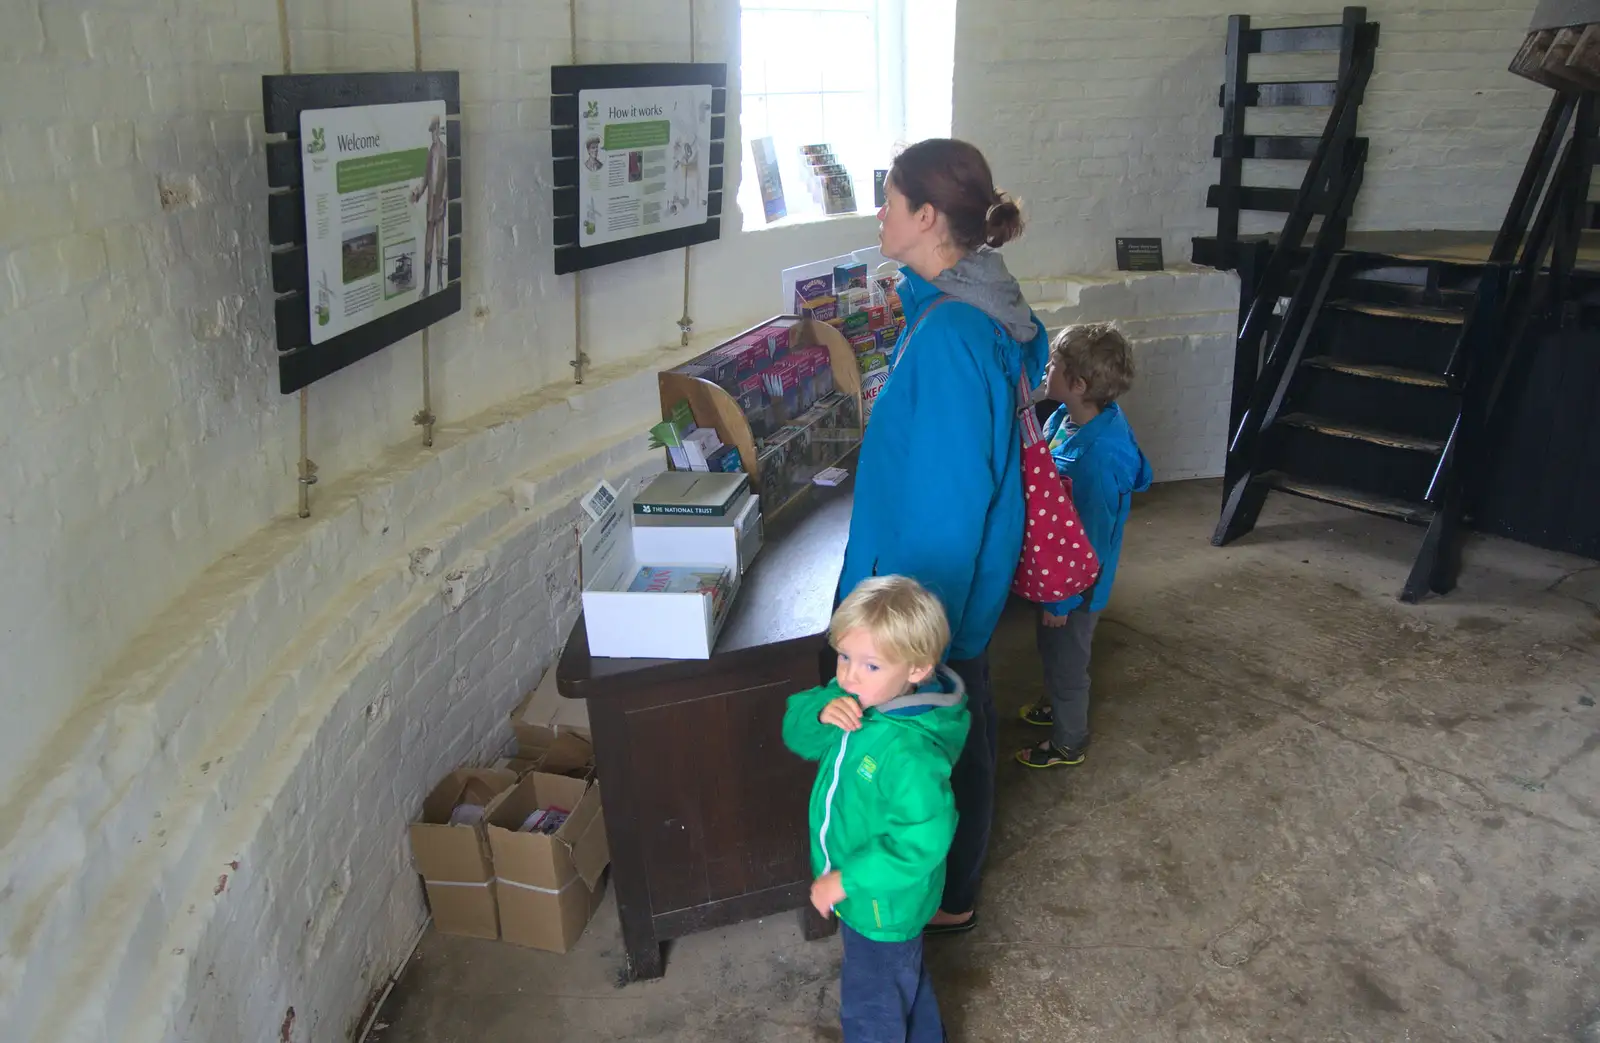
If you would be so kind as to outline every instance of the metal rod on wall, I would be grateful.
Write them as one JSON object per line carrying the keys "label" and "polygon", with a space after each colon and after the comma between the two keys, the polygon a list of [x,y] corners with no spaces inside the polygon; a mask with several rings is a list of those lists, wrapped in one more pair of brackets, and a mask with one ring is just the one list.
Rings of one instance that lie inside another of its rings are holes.
{"label": "metal rod on wall", "polygon": [[[413,416],[413,423],[423,428],[423,447],[432,447],[434,443],[434,426],[437,419],[432,409],[431,396],[431,378],[430,329],[425,327],[421,332],[422,391],[422,408]],[[411,7],[414,49],[414,72],[423,72],[422,44],[420,20],[420,0],[412,0]]]}
{"label": "metal rod on wall", "polygon": [[[574,357],[568,364],[573,368],[575,383],[583,385],[585,368],[589,360],[584,350],[582,313],[583,305],[583,272],[573,272],[574,342]],[[577,65],[578,59],[577,0],[569,0],[569,26],[570,64]]]}
{"label": "metal rod on wall", "polygon": [[[690,281],[692,246],[685,246],[684,251],[683,292],[683,313],[678,322],[680,333],[680,346],[688,347],[693,326],[693,320],[690,314]],[[694,63],[696,56],[696,23],[695,0],[687,0],[689,29],[689,62]]]}
{"label": "metal rod on wall", "polygon": [[299,435],[300,455],[298,467],[299,507],[298,514],[300,518],[310,518],[310,486],[316,483],[316,465],[308,457],[308,387],[301,387],[299,394]]}
{"label": "metal rod on wall", "polygon": [[[316,465],[309,457],[308,418],[309,414],[309,387],[302,387],[298,392],[299,404],[298,436],[299,452],[297,471],[298,518],[309,518],[311,514],[310,499],[310,488],[316,481]],[[278,0],[277,8],[281,55],[281,68],[284,75],[292,74],[292,41],[287,6],[288,0]]]}

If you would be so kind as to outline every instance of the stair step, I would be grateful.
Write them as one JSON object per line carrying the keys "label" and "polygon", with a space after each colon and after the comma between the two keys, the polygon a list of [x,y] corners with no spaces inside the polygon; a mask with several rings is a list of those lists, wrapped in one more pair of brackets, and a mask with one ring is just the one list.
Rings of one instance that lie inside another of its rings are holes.
{"label": "stair step", "polygon": [[1438,455],[1444,449],[1444,442],[1440,440],[1386,431],[1302,413],[1295,413],[1279,417],[1275,423],[1313,431],[1329,436],[1361,441],[1388,447]]}
{"label": "stair step", "polygon": [[1434,509],[1427,505],[1363,492],[1338,486],[1301,481],[1281,472],[1266,472],[1256,479],[1273,489],[1316,501],[1337,505],[1364,512],[1397,519],[1414,524],[1426,524],[1432,520]]}
{"label": "stair step", "polygon": [[1314,324],[1307,353],[1314,356],[1331,356],[1347,361],[1441,374],[1447,370],[1464,327],[1458,324],[1416,320],[1413,311],[1419,306],[1376,304],[1369,306],[1343,299],[1338,306],[1325,306]]}
{"label": "stair step", "polygon": [[1244,43],[1246,53],[1290,53],[1340,50],[1345,26],[1340,24],[1312,25],[1248,31]]}
{"label": "stair step", "polygon": [[1354,376],[1424,387],[1439,388],[1449,388],[1448,380],[1442,375],[1399,367],[1350,361],[1327,356],[1314,356],[1302,362],[1305,367],[1332,371]]}
{"label": "stair step", "polygon": [[1242,135],[1236,148],[1227,137],[1219,135],[1214,138],[1213,153],[1215,158],[1306,160],[1314,157],[1320,138],[1316,136],[1284,135]]}
{"label": "stair step", "polygon": [[[1322,81],[1268,81],[1243,83],[1239,85],[1239,100],[1242,105],[1254,107],[1330,107],[1336,102],[1337,82],[1332,80]],[[1227,89],[1224,84],[1218,90],[1218,106],[1225,106]]]}
{"label": "stair step", "polygon": [[[1237,195],[1239,209],[1250,211],[1288,213],[1293,210],[1299,193],[1299,189],[1241,186],[1233,190]],[[1221,208],[1226,194],[1221,185],[1213,185],[1208,188],[1206,205],[1211,208]],[[1329,201],[1325,194],[1313,200],[1313,214],[1327,214]]]}
{"label": "stair step", "polygon": [[1341,299],[1328,302],[1327,307],[1387,318],[1395,318],[1446,325],[1463,325],[1464,314],[1450,309],[1415,305],[1393,304],[1382,304],[1350,299]]}
{"label": "stair step", "polygon": [[1448,313],[1465,314],[1475,303],[1475,289],[1446,288],[1442,287],[1430,290],[1426,286],[1385,280],[1372,280],[1357,278],[1346,284],[1344,300],[1391,308],[1419,307]]}

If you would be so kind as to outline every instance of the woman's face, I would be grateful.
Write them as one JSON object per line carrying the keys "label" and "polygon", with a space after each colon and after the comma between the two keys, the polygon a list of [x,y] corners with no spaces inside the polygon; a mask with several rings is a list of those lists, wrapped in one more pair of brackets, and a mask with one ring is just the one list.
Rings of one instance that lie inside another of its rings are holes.
{"label": "woman's face", "polygon": [[880,246],[884,256],[897,261],[905,262],[927,233],[927,227],[931,226],[932,207],[925,203],[922,212],[913,212],[907,199],[898,189],[891,178],[886,185],[886,202],[877,215],[880,222]]}

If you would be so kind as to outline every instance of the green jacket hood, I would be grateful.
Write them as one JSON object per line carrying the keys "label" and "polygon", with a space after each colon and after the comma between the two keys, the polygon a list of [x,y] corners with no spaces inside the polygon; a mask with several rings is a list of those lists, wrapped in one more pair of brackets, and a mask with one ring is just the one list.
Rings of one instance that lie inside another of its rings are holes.
{"label": "green jacket hood", "polygon": [[880,715],[890,724],[919,732],[932,742],[954,762],[962,751],[968,726],[965,685],[960,676],[947,666],[940,664],[930,679],[916,689],[867,712]]}

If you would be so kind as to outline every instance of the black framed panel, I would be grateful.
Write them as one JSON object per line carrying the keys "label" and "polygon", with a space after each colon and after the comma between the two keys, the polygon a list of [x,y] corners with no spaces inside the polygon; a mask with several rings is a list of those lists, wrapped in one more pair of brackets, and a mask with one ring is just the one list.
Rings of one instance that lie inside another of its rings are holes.
{"label": "black framed panel", "polygon": [[[719,239],[723,199],[727,93],[727,66],[720,63],[648,63],[632,64],[556,66],[551,68],[551,116],[553,252],[555,274],[566,274]],[[710,86],[712,101],[710,136],[706,149],[707,220],[697,225],[641,235],[588,247],[580,246],[578,209],[579,203],[580,155],[578,101],[579,91],[675,86]]]}
{"label": "black framed panel", "polygon": [[[306,325],[307,347],[279,356],[280,389],[285,395],[308,385],[412,335],[461,309],[462,289],[458,279],[444,289],[404,309],[380,317],[354,330],[316,346],[309,346],[309,309],[302,295],[298,309],[298,320]],[[451,264],[457,263],[452,253]]]}
{"label": "black framed panel", "polygon": [[[276,335],[281,393],[289,394],[425,328],[461,309],[461,203],[462,185],[459,74],[453,71],[373,73],[262,76],[265,131],[286,136],[265,146],[269,193],[267,211]],[[445,102],[449,257],[445,287],[420,300],[316,345],[312,344],[301,143],[298,135],[301,112],[308,110],[408,103],[424,101]]]}

